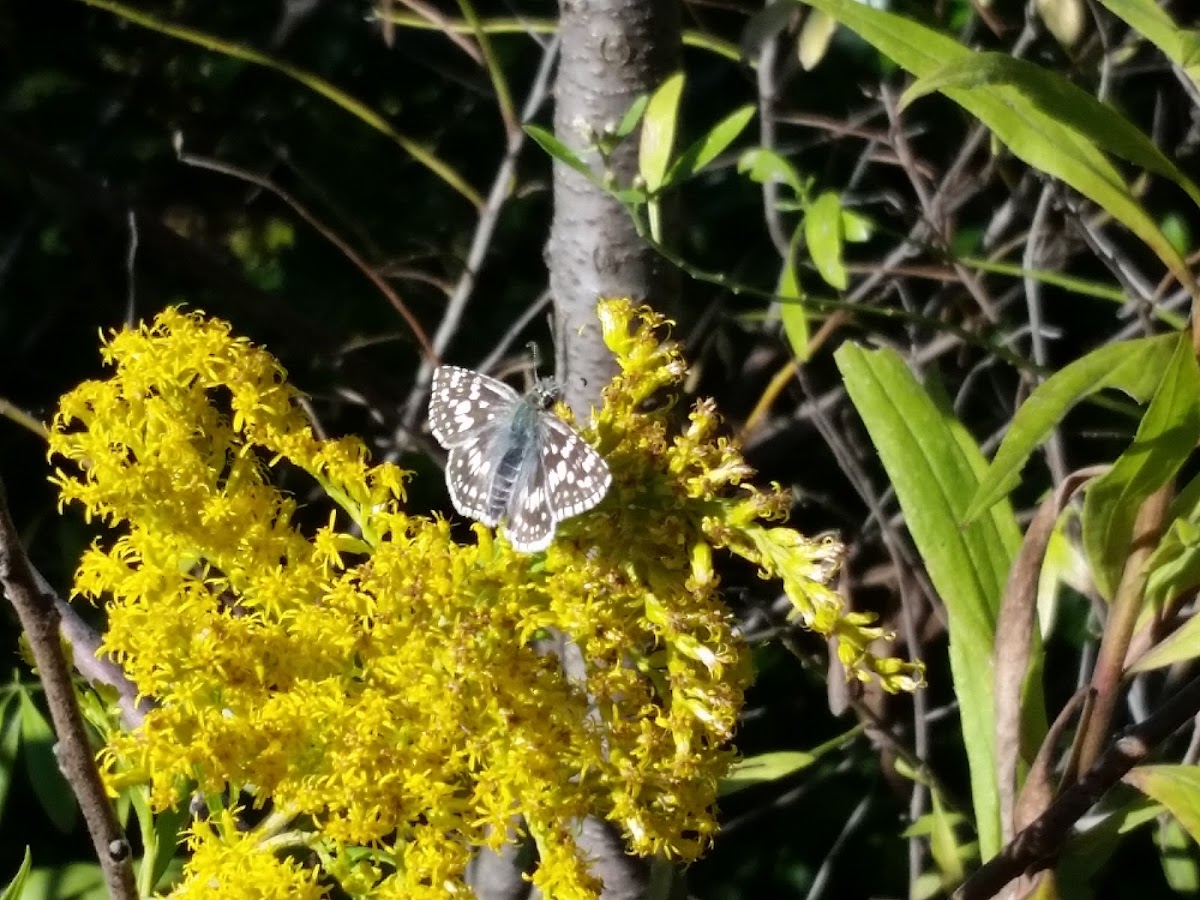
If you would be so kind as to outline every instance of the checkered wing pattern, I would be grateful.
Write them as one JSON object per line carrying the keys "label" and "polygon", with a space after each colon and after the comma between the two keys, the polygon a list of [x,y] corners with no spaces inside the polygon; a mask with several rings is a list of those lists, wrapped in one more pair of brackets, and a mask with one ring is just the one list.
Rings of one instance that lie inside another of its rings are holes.
{"label": "checkered wing pattern", "polygon": [[434,373],[429,410],[429,420],[432,434],[444,448],[455,448],[508,423],[521,396],[504,382],[470,370],[454,366],[439,366]]}
{"label": "checkered wing pattern", "polygon": [[503,382],[466,369],[444,365],[435,371],[429,413],[431,429],[437,441],[449,450],[445,479],[456,511],[493,528],[504,519],[506,536],[515,550],[528,553],[544,550],[552,540],[558,522],[592,508],[603,498],[612,480],[605,460],[567,424],[544,408],[549,399],[543,384],[524,399]]}
{"label": "checkered wing pattern", "polygon": [[611,483],[611,474],[603,457],[582,439],[570,425],[550,413],[545,413],[540,420],[539,452],[526,480],[514,493],[510,501],[505,532],[514,549],[532,553],[545,549],[552,539],[558,522],[589,510],[603,499]]}
{"label": "checkered wing pattern", "polygon": [[488,512],[492,459],[488,452],[490,434],[486,433],[468,437],[464,443],[450,449],[445,473],[447,486],[453,506],[462,515],[481,522],[490,527],[495,527],[500,521]]}

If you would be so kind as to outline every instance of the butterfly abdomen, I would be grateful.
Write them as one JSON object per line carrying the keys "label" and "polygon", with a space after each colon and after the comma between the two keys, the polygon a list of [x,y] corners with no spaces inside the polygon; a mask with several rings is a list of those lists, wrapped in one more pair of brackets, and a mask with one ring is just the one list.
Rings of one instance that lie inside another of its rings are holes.
{"label": "butterfly abdomen", "polygon": [[498,520],[505,517],[515,488],[526,477],[529,467],[535,464],[537,449],[536,435],[538,426],[537,409],[530,403],[522,402],[515,412],[508,428],[498,436],[502,450],[488,493],[487,510],[489,516]]}

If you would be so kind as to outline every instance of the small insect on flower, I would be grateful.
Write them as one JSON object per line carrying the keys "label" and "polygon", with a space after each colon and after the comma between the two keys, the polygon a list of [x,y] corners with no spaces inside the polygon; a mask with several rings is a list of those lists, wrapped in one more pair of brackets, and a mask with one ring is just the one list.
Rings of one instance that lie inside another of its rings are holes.
{"label": "small insect on flower", "polygon": [[445,477],[452,503],[459,513],[493,527],[504,519],[506,537],[514,549],[528,554],[544,550],[552,540],[558,522],[591,509],[605,496],[612,478],[605,460],[573,428],[549,411],[557,393],[553,380],[541,380],[525,397],[497,379],[461,367],[441,366],[435,371],[428,415],[433,436],[449,451]]}

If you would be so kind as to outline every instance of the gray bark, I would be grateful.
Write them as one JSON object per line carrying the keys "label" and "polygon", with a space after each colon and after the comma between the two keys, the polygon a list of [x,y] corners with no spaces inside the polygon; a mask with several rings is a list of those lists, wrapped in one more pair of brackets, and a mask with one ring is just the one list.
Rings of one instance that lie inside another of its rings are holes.
{"label": "gray bark", "polygon": [[[671,309],[678,291],[678,274],[638,237],[626,210],[569,167],[554,163],[554,217],[546,254],[555,306],[557,370],[567,404],[584,416],[616,369],[600,337],[595,309],[598,298],[628,296]],[[677,0],[561,0],[560,35],[561,42],[554,121],[556,136],[598,171],[602,163],[590,145],[593,136],[614,128],[637,97],[652,91],[680,66],[680,24]],[[637,170],[637,141],[629,138],[608,160],[617,184],[629,185]]]}

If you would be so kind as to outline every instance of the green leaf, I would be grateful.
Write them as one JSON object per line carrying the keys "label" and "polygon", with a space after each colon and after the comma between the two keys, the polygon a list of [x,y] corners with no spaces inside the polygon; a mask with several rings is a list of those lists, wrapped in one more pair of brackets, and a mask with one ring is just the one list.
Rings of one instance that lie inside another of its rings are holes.
{"label": "green leaf", "polygon": [[803,751],[782,751],[760,754],[743,759],[734,764],[729,773],[722,781],[720,796],[726,796],[754,786],[779,780],[803,770],[814,764],[818,759],[811,754]]}
{"label": "green leaf", "polygon": [[836,192],[826,191],[819,195],[807,209],[804,219],[804,231],[810,257],[818,271],[828,284],[838,290],[846,290],[848,280],[842,257],[842,208],[840,199]]}
{"label": "green leaf", "polygon": [[138,875],[139,895],[148,897],[158,884],[171,862],[179,845],[179,832],[189,816],[186,806],[163,811],[155,815],[150,806],[148,788],[140,785],[131,788],[128,795],[137,815],[144,852]]}
{"label": "green leaf", "polygon": [[[1189,268],[1138,201],[1117,170],[1091,138],[1042,107],[1012,84],[986,84],[976,87],[948,87],[943,93],[987,126],[999,142],[1025,163],[1060,179],[1101,206],[1153,250],[1183,285],[1194,285]],[[975,55],[953,38],[904,17],[869,7],[854,0],[805,0],[812,7],[829,13],[895,62],[918,77],[929,77],[940,69]]]}
{"label": "green leaf", "polygon": [[731,768],[729,773],[721,782],[719,795],[726,796],[757,785],[768,783],[784,778],[810,767],[826,755],[840,750],[863,730],[861,724],[821,744],[809,751],[781,751],[764,753],[738,760]]}
{"label": "green leaf", "polygon": [[780,307],[780,315],[785,335],[796,358],[802,362],[808,360],[810,331],[808,312],[803,302],[804,294],[797,270],[796,263],[799,242],[802,232],[798,229],[793,235],[776,292],[781,299]]}
{"label": "green leaf", "polygon": [[1152,42],[1170,61],[1183,69],[1196,87],[1200,89],[1200,32],[1183,29],[1176,25],[1164,9],[1152,0],[1100,0],[1101,5],[1133,27],[1137,32]]}
{"label": "green leaf", "polygon": [[549,131],[536,125],[526,124],[522,126],[527,135],[531,138],[553,158],[582,174],[594,183],[596,179],[593,173],[586,163],[567,146]]}
{"label": "green leaf", "polygon": [[961,883],[965,875],[962,850],[955,834],[953,817],[947,813],[939,792],[934,791],[930,793],[932,825],[930,844],[930,853],[942,876],[945,884],[956,885]]}
{"label": "green leaf", "polygon": [[21,900],[25,884],[31,868],[31,855],[30,848],[26,846],[23,860],[15,875],[0,893],[0,900]]}
{"label": "green leaf", "polygon": [[[1131,672],[1143,672],[1172,665],[1200,657],[1200,616],[1193,615],[1180,627],[1139,657],[1130,667]],[[1194,543],[1188,557],[1194,574],[1197,568],[1196,559],[1200,556]]]}
{"label": "green leaf", "polygon": [[902,508],[906,522],[934,586],[945,605],[950,642],[950,660],[970,769],[976,825],[984,858],[990,858],[1001,847],[993,723],[993,694],[991,660],[997,611],[1007,575],[1021,538],[1011,507],[1004,501],[964,528],[959,526],[985,466],[981,453],[945,406],[934,402],[913,377],[901,357],[890,351],[868,351],[848,343],[834,354],[850,396],[868,430]]}
{"label": "green leaf", "polygon": [[823,58],[837,28],[837,21],[826,13],[815,10],[806,19],[797,40],[797,57],[802,69],[809,72],[816,67]]}
{"label": "green leaf", "polygon": [[1124,776],[1125,781],[1165,807],[1187,831],[1194,841],[1200,842],[1200,766],[1163,764],[1139,766],[1133,769]]}
{"label": "green leaf", "polygon": [[1181,896],[1194,896],[1200,889],[1200,869],[1194,856],[1193,849],[1195,845],[1181,825],[1174,819],[1167,819],[1160,823],[1156,836],[1160,852],[1160,859],[1165,877],[1171,889]]}
{"label": "green leaf", "polygon": [[1149,397],[1161,379],[1172,349],[1179,340],[1177,333],[1107,345],[1070,364],[1038,386],[1016,412],[979,488],[966,513],[964,522],[971,522],[1018,484],[1021,471],[1034,451],[1078,402],[1105,388],[1116,388],[1142,403]]}
{"label": "green leaf", "polygon": [[1200,189],[1142,132],[1123,116],[1059,74],[1024,60],[995,52],[977,52],[960,58],[919,79],[903,93],[900,103],[902,108],[917,98],[936,91],[944,92],[951,88],[980,89],[992,86],[1010,86],[1037,111],[1073,128],[1100,147],[1140,167],[1174,181],[1200,206]]}
{"label": "green leaf", "polygon": [[765,183],[773,178],[790,186],[798,199],[804,197],[807,192],[800,175],[790,162],[772,150],[759,147],[746,150],[738,160],[738,171],[749,176],[755,183]]}
{"label": "green leaf", "polygon": [[3,818],[7,796],[12,783],[20,741],[22,722],[21,712],[16,693],[10,693],[0,699],[0,819]]}
{"label": "green leaf", "polygon": [[873,235],[875,228],[874,222],[868,217],[853,210],[843,208],[841,214],[841,227],[843,238],[847,243],[862,243],[868,241]]}
{"label": "green leaf", "polygon": [[652,194],[663,186],[670,162],[678,123],[679,105],[685,79],[683,73],[676,73],[668,78],[651,96],[643,116],[639,155],[639,171],[648,191]]}
{"label": "green leaf", "polygon": [[755,108],[751,105],[745,105],[720,121],[705,135],[693,143],[674,161],[664,181],[664,186],[676,184],[693,176],[702,170],[733,143],[749,123],[755,113]]}
{"label": "green leaf", "polygon": [[[1125,791],[1133,800],[1127,799],[1121,806],[1104,816],[1102,820],[1085,831],[1072,833],[1068,838],[1056,868],[1061,884],[1086,885],[1098,871],[1110,864],[1114,852],[1126,836],[1138,828],[1156,820],[1164,812],[1159,804],[1150,802],[1131,791]],[[1109,794],[1120,796],[1120,792],[1114,791]]]}
{"label": "green leaf", "polygon": [[650,98],[648,94],[642,94],[632,103],[615,130],[614,135],[617,139],[622,139],[630,135],[641,120]]}
{"label": "green leaf", "polygon": [[30,873],[22,900],[109,900],[102,870],[96,863],[73,863],[54,868],[37,868]]}
{"label": "green leaf", "polygon": [[1088,485],[1083,507],[1082,543],[1089,559],[1097,588],[1103,597],[1112,598],[1128,555],[1136,518],[1142,501],[1172,478],[1194,450],[1200,438],[1200,371],[1187,334],[1175,335],[1174,351],[1139,426],[1133,442],[1119,457],[1108,472]]}
{"label": "green leaf", "polygon": [[28,694],[23,693],[21,697],[22,739],[23,755],[34,792],[47,815],[60,832],[67,835],[74,829],[78,816],[78,807],[74,797],[58,766],[54,751],[55,738],[51,728]]}

